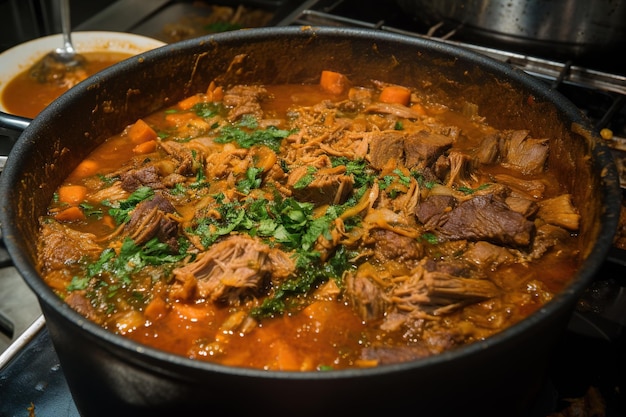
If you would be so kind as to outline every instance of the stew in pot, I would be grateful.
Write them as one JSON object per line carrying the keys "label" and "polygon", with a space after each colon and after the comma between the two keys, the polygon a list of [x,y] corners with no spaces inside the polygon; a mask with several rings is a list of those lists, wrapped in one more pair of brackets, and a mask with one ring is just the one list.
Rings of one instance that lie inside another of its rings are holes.
{"label": "stew in pot", "polygon": [[497,130],[480,115],[481,109],[469,102],[460,113],[413,88],[374,81],[369,85],[353,85],[344,74],[324,70],[316,85],[217,85],[139,120],[108,140],[83,161],[60,187],[40,222],[39,265],[47,283],[76,311],[107,329],[147,345],[195,359],[240,367],[303,371],[370,367],[428,357],[490,336],[528,317],[567,285],[580,261],[576,243],[580,217],[569,196],[546,167],[551,138],[535,137],[531,130]]}

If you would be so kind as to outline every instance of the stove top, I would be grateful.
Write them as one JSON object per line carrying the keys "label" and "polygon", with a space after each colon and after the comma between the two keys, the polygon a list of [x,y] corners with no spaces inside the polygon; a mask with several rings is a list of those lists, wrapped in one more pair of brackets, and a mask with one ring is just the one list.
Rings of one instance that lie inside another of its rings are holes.
{"label": "stove top", "polygon": [[[611,65],[598,64],[594,67],[562,59],[556,60],[466,43],[463,39],[439,28],[422,27],[392,2],[369,0],[258,0],[233,3],[271,11],[274,15],[268,25],[315,25],[364,27],[415,36],[434,37],[444,42],[454,43],[512,64],[545,81],[550,88],[558,89],[578,106],[593,122],[597,130],[608,128],[614,133],[610,144],[619,166],[626,152],[626,76]],[[592,284],[581,299],[564,336],[554,353],[545,383],[534,408],[533,416],[567,417],[565,410],[569,405],[592,404],[599,398],[605,404],[604,415],[608,417],[626,417],[625,398],[626,380],[626,251],[614,248]],[[37,416],[79,417],[50,339],[35,296],[23,282],[0,242],[0,416],[27,416],[32,406]],[[200,2],[160,0],[146,2],[119,0],[78,26],[75,30],[106,30],[125,31],[162,39],[164,22],[178,21],[187,13],[196,13]],[[206,2],[210,4],[234,4],[227,1]]]}

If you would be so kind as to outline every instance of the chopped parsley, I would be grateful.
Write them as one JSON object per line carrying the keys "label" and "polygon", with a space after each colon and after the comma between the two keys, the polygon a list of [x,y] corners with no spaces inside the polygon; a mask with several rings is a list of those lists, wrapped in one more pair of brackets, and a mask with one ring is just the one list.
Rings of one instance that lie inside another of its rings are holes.
{"label": "chopped parsley", "polygon": [[308,166],[306,174],[299,179],[293,186],[294,189],[303,189],[305,188],[313,182],[315,178],[314,174],[318,171],[317,170],[316,168],[312,166]]}
{"label": "chopped parsley", "polygon": [[229,143],[233,142],[243,148],[249,148],[255,145],[262,145],[268,147],[278,153],[283,139],[293,133],[293,131],[279,129],[274,126],[270,126],[265,129],[258,129],[258,121],[253,117],[248,115],[243,117],[237,124],[224,126],[219,131],[218,136],[214,139],[216,143]]}
{"label": "chopped parsley", "polygon": [[236,185],[236,189],[240,192],[244,194],[249,194],[252,189],[259,188],[262,182],[262,178],[260,176],[264,170],[261,168],[253,167],[249,167],[246,171],[245,178],[239,181]]}
{"label": "chopped parsley", "polygon": [[103,213],[101,209],[97,209],[92,205],[84,202],[79,204],[79,205],[86,217],[93,217],[97,219],[101,219],[103,217]]}
{"label": "chopped parsley", "polygon": [[[252,236],[258,236],[269,240],[270,244],[280,243],[287,250],[310,250],[320,235],[328,235],[331,223],[337,216],[333,213],[316,218],[313,214],[314,205],[312,203],[300,202],[293,198],[283,198],[276,194],[275,200],[261,199],[248,199],[241,202],[236,201],[221,204],[217,209],[220,214],[219,220],[209,216],[199,219],[196,226],[187,231],[199,236],[203,245],[207,247],[214,243],[218,238],[234,231],[246,233]],[[217,201],[223,196],[216,196]]]}
{"label": "chopped parsley", "polygon": [[472,188],[464,186],[458,186],[457,190],[467,195],[469,195],[473,194],[478,191],[483,190],[487,188],[492,184],[488,183],[484,183],[479,186],[480,187],[474,188]]}
{"label": "chopped parsley", "polygon": [[214,102],[202,102],[196,104],[192,107],[192,111],[197,115],[203,118],[208,118],[216,116],[221,114],[224,110],[223,104]]}
{"label": "chopped parsley", "polygon": [[117,224],[121,224],[127,222],[130,218],[130,212],[141,202],[154,196],[154,191],[149,187],[143,186],[136,189],[126,200],[120,201],[116,207],[112,206],[106,202],[103,204],[111,206],[108,212],[113,217]]}
{"label": "chopped parsley", "polygon": [[251,311],[251,316],[259,319],[268,318],[283,314],[288,310],[299,307],[298,296],[309,292],[318,285],[330,279],[334,279],[340,282],[343,275],[347,270],[354,268],[350,261],[348,252],[343,245],[339,245],[331,258],[323,263],[315,253],[309,253],[308,256],[300,256],[298,264],[298,276],[282,283],[276,288],[273,295],[265,299],[262,304]]}
{"label": "chopped parsley", "polygon": [[149,266],[161,266],[178,262],[188,256],[186,252],[189,244],[186,240],[180,239],[179,244],[180,249],[178,253],[173,253],[169,245],[154,238],[150,240],[140,247],[131,239],[126,236],[117,254],[113,248],[108,248],[102,251],[98,259],[94,262],[86,265],[86,277],[74,277],[66,289],[70,291],[86,289],[91,279],[95,277],[100,277],[104,274],[109,276],[113,282],[117,281],[118,285],[108,285],[109,296],[118,289],[119,285],[126,286],[131,284],[133,274]]}

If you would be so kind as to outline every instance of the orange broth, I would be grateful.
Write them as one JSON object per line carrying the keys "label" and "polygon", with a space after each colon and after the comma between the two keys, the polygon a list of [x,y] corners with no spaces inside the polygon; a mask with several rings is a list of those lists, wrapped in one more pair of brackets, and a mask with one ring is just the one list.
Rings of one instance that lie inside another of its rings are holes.
{"label": "orange broth", "polygon": [[[362,354],[363,348],[408,349],[426,356],[487,337],[523,319],[542,306],[567,285],[578,264],[575,247],[576,235],[566,233],[555,249],[530,262],[523,256],[516,262],[482,266],[483,279],[494,283],[499,294],[477,302],[470,302],[463,308],[433,314],[430,309],[418,314],[419,319],[404,330],[381,326],[387,317],[367,321],[357,312],[349,299],[336,295],[345,289],[344,274],[355,274],[354,270],[345,271],[335,288],[320,282],[308,293],[291,300],[296,307],[270,318],[248,321],[251,306],[260,306],[262,296],[256,295],[228,305],[212,301],[209,296],[186,299],[180,289],[172,293],[171,286],[177,284],[169,268],[164,271],[148,265],[133,281],[122,285],[102,272],[103,280],[84,289],[70,289],[76,279],[86,276],[84,259],[66,260],[62,267],[51,267],[50,254],[59,248],[45,248],[47,237],[41,239],[43,273],[47,282],[64,298],[77,293],[81,300],[91,299],[89,307],[82,301],[69,301],[75,309],[112,331],[146,345],[191,358],[228,365],[273,370],[306,371],[377,366],[380,362]],[[109,139],[85,159],[99,168],[96,175],[84,175],[77,169],[61,186],[80,185],[88,189],[82,210],[100,209],[104,216],[92,216],[65,222],[62,226],[77,232],[94,234],[94,242],[119,252],[121,243],[115,237],[122,228],[105,215],[112,204],[97,193],[108,190],[105,181],[118,181],[120,172],[152,163],[169,173],[175,166],[168,159],[171,155],[159,148],[169,139],[185,146],[194,141],[193,152],[210,149],[204,156],[208,159],[222,152],[231,152],[231,174],[206,178],[208,188],[169,188],[178,221],[191,223],[216,194],[223,193],[236,200],[232,177],[243,178],[244,151],[231,143],[219,144],[213,138],[218,125],[232,127],[222,115],[199,116],[193,110],[174,105],[143,118],[153,130],[151,140],[158,142],[155,151],[140,155],[130,136],[131,126]],[[265,120],[275,120],[283,129],[300,106],[346,102],[347,94],[336,96],[315,85],[266,86],[268,96],[261,104]],[[377,260],[371,246],[365,243],[366,250],[352,260],[361,264],[364,277],[379,274],[372,280],[390,288],[420,267],[403,259]],[[402,120],[406,129],[413,123],[432,123],[433,118],[454,124],[469,133],[463,140],[463,149],[472,149],[485,131],[491,133],[493,129],[439,108],[431,111],[427,102],[420,104],[426,113],[420,121]],[[418,236],[426,261],[455,263],[473,242],[430,243]],[[374,131],[385,125],[397,126],[380,115],[359,114],[361,124],[348,134],[358,136],[363,126],[371,126]],[[332,124],[346,115],[340,112],[331,111],[317,119],[322,138],[336,133]],[[546,198],[560,193],[558,184],[549,172],[528,179],[540,178],[546,185]],[[509,168],[487,166],[474,180],[489,183],[491,175],[501,173],[515,174]],[[47,216],[42,217],[42,226],[56,222],[54,217],[68,205],[55,200],[51,202]],[[208,91],[206,96],[201,93],[195,98],[209,104],[222,99],[222,93]],[[110,292],[107,297],[93,295],[104,287],[128,286],[128,294],[118,291]],[[258,164],[265,154],[254,147],[256,154],[248,160]],[[186,184],[201,182],[202,174],[188,175]],[[330,104],[318,107],[322,112],[335,108]],[[510,251],[511,258],[518,252],[516,248]],[[395,184],[396,189],[404,192],[400,184]],[[346,228],[345,237],[352,240]],[[265,195],[272,195],[270,186]],[[188,237],[191,229],[185,226]]]}
{"label": "orange broth", "polygon": [[107,52],[90,52],[80,53],[87,59],[84,67],[68,74],[63,78],[54,82],[40,82],[29,75],[29,70],[24,71],[9,81],[4,90],[1,99],[4,107],[9,113],[24,117],[34,118],[49,104],[76,84],[90,76],[133,55],[131,53]]}

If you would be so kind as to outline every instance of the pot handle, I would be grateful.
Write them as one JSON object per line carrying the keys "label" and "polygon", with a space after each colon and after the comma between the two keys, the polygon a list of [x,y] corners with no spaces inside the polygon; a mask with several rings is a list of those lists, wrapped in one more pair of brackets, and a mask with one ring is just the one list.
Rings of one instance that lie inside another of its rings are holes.
{"label": "pot handle", "polygon": [[28,118],[23,117],[10,114],[0,111],[0,128],[6,129],[20,133],[28,127],[32,120]]}
{"label": "pot handle", "polygon": [[[28,127],[32,120],[27,118],[10,114],[0,111],[0,139],[5,139],[14,142],[21,133]],[[7,156],[3,154],[0,157],[0,172],[2,172],[6,163]]]}

